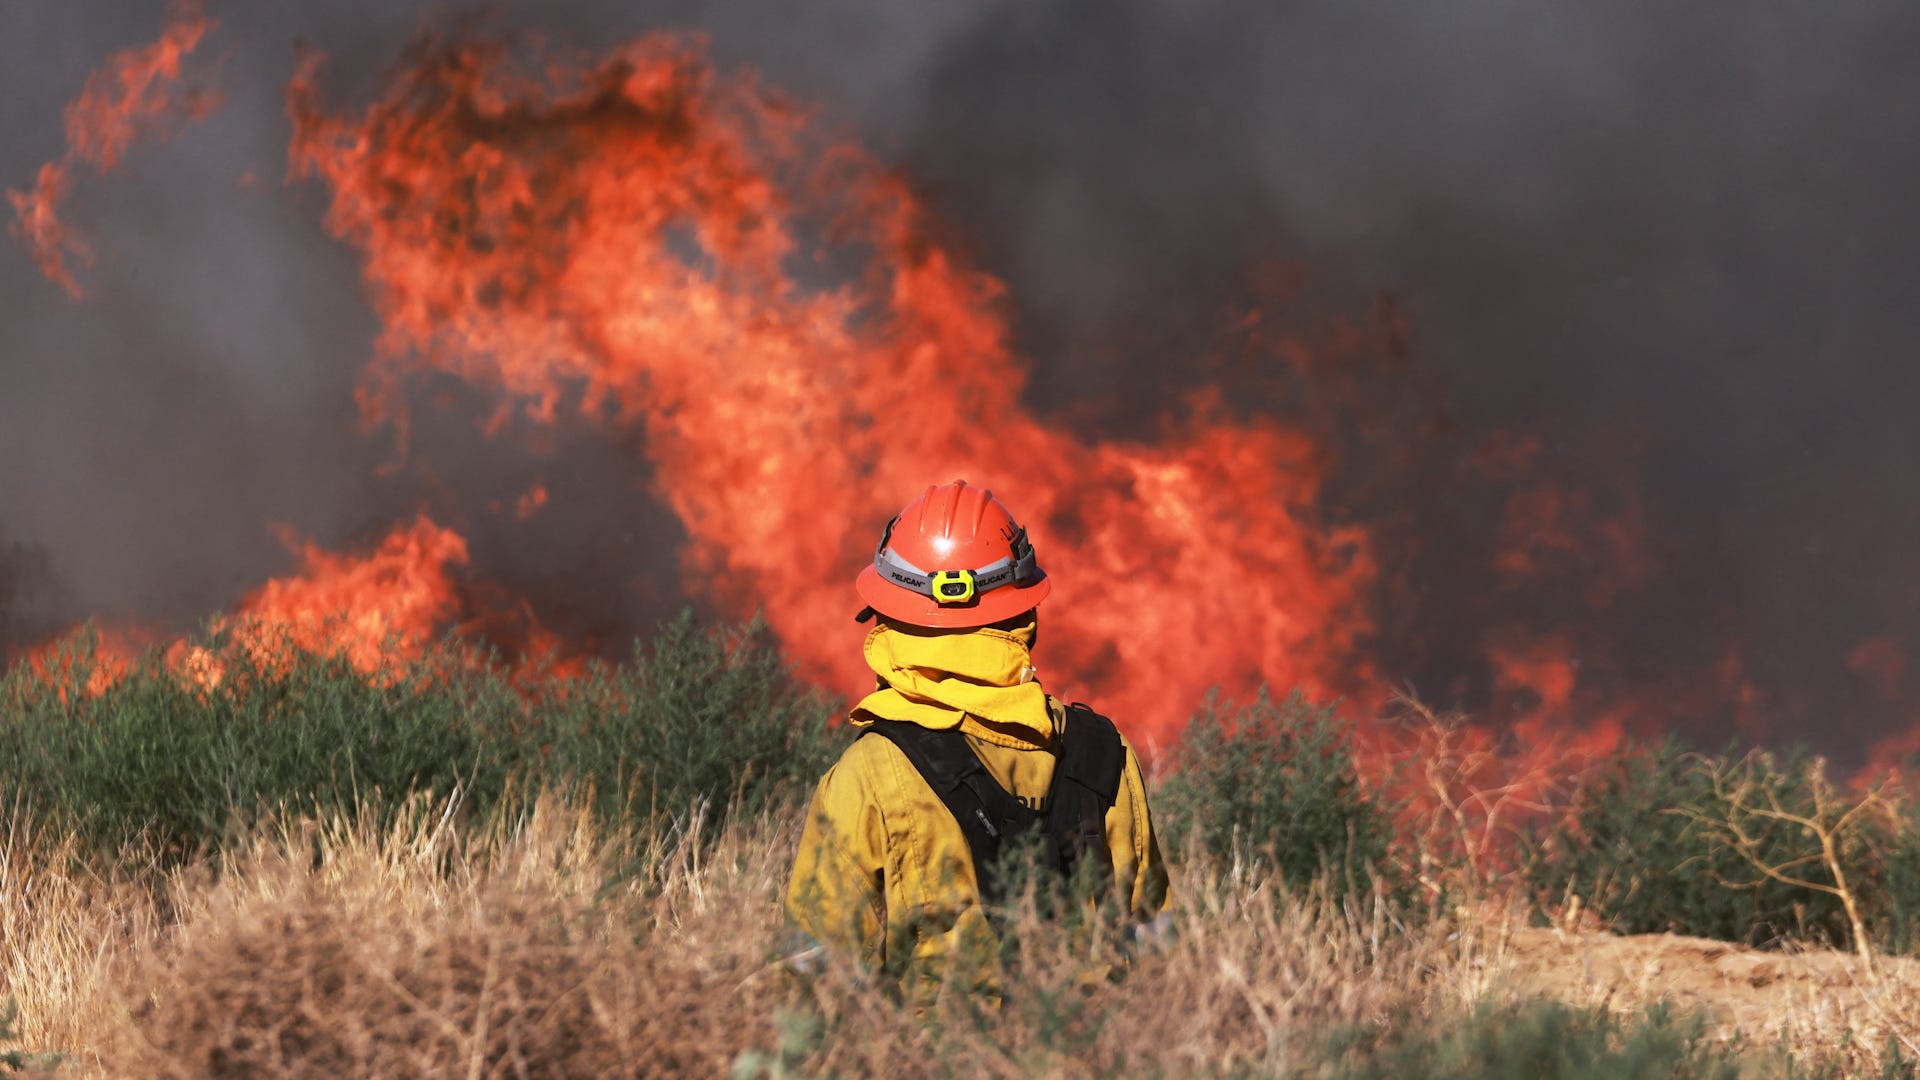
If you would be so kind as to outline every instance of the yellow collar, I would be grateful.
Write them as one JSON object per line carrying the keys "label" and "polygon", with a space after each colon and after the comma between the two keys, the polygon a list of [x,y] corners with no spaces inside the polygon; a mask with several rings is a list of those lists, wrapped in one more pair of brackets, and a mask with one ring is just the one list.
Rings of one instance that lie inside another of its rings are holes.
{"label": "yellow collar", "polygon": [[934,729],[959,728],[1004,744],[1010,739],[1039,744],[1050,742],[1057,736],[1056,722],[1034,670],[1030,650],[1034,629],[1031,624],[1011,630],[984,628],[958,632],[925,631],[882,624],[868,634],[863,649],[868,664],[886,685],[860,702],[849,719],[860,726],[877,717],[910,722]]}

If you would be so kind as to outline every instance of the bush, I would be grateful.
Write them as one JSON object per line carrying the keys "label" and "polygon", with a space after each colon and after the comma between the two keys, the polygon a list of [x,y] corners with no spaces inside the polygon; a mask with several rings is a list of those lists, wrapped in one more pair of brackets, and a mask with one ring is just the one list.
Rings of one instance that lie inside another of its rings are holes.
{"label": "bush", "polygon": [[1896,832],[1887,845],[1872,895],[1880,902],[1876,925],[1880,933],[1880,944],[1889,951],[1910,955],[1920,954],[1920,805],[1908,805],[1895,821]]}
{"label": "bush", "polygon": [[822,696],[797,684],[759,622],[709,634],[686,613],[662,625],[651,644],[636,642],[631,662],[617,667],[595,665],[580,679],[544,683],[531,700],[519,738],[528,776],[554,784],[589,783],[606,818],[634,812],[675,817],[701,803],[749,814],[802,792],[826,770],[845,740],[828,726],[830,709]]}
{"label": "bush", "polygon": [[1154,800],[1169,838],[1195,841],[1219,860],[1252,859],[1270,866],[1292,887],[1304,888],[1330,870],[1337,888],[1352,892],[1386,855],[1391,822],[1358,784],[1345,730],[1329,708],[1312,707],[1298,692],[1276,705],[1264,687],[1253,702],[1235,710],[1211,696],[1189,721],[1174,753],[1173,768]]}
{"label": "bush", "polygon": [[1672,740],[1604,761],[1576,794],[1564,820],[1537,848],[1525,876],[1546,906],[1576,895],[1617,933],[1671,932],[1758,945],[1790,938],[1840,944],[1854,943],[1855,935],[1817,832],[1827,831],[1848,888],[1877,937],[1909,939],[1920,879],[1920,852],[1912,851],[1912,827],[1901,828],[1891,806],[1870,793],[1843,793],[1826,778],[1822,763],[1795,754],[1782,759],[1763,752],[1718,757],[1689,753]]}
{"label": "bush", "polygon": [[370,805],[397,814],[412,794],[461,791],[466,811],[483,816],[502,808],[511,792],[527,797],[545,786],[592,786],[603,817],[657,810],[674,817],[703,799],[721,810],[756,811],[823,771],[834,743],[823,702],[798,688],[756,626],[707,633],[684,615],[668,624],[624,666],[596,665],[578,679],[547,679],[523,694],[491,660],[449,642],[422,659],[363,674],[340,656],[310,652],[283,641],[266,650],[217,634],[200,644],[219,679],[206,685],[152,656],[119,679],[102,679],[86,640],[47,677],[17,665],[0,684],[0,770],[16,781],[28,805],[108,852],[130,842],[151,844],[169,861],[203,846],[218,846],[264,810],[327,814]]}
{"label": "bush", "polygon": [[448,792],[458,783],[479,803],[497,794],[504,784],[501,748],[489,735],[519,708],[511,689],[489,672],[464,670],[440,658],[364,676],[343,659],[290,647],[261,650],[218,635],[202,644],[221,669],[219,683],[205,688],[151,656],[119,680],[97,680],[90,650],[85,642],[55,682],[16,666],[4,684],[5,712],[0,717],[0,764],[19,779],[30,803],[108,849],[140,839],[174,856],[221,840],[235,818],[268,807],[330,812],[371,800],[398,800],[414,789]]}

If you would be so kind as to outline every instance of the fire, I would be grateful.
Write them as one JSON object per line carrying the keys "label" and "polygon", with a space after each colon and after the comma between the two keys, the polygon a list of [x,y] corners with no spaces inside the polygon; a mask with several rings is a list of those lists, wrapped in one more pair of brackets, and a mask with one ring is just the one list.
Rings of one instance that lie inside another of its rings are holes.
{"label": "fire", "polygon": [[[1878,701],[1899,702],[1906,683],[1907,652],[1895,638],[1883,635],[1862,640],[1847,654],[1845,667]],[[1893,778],[1911,775],[1920,761],[1920,717],[1909,718],[1903,729],[1877,740],[1868,752],[1867,763],[1851,778],[1855,786],[1864,789]]]}
{"label": "fire", "polygon": [[144,135],[164,134],[177,118],[201,119],[218,107],[218,96],[204,89],[182,85],[183,63],[217,24],[197,0],[179,0],[170,9],[165,27],[157,41],[121,50],[89,76],[80,93],[64,112],[67,148],[63,158],[42,165],[32,191],[7,191],[16,219],[13,230],[25,241],[43,274],[77,300],[85,293],[67,261],[90,267],[93,260],[92,246],[60,218],[60,209],[71,189],[71,168],[77,163],[92,165],[101,176],[115,168],[134,141]]}
{"label": "fire", "polygon": [[271,580],[238,603],[231,620],[247,634],[285,633],[290,643],[305,650],[343,654],[358,670],[373,672],[392,662],[416,659],[433,640],[456,623],[462,611],[461,593],[452,572],[469,561],[465,539],[421,515],[411,524],[394,529],[372,552],[359,556],[335,555],[282,528],[282,539],[301,561],[299,574]]}
{"label": "fire", "polygon": [[549,492],[545,484],[536,484],[516,500],[514,515],[517,520],[524,522],[532,518],[549,500]]}
{"label": "fire", "polygon": [[[715,75],[695,41],[651,36],[585,68],[544,56],[522,65],[501,44],[427,43],[374,104],[353,116],[324,107],[312,58],[289,88],[294,170],[331,188],[327,228],[358,249],[383,332],[360,398],[366,420],[405,426],[409,377],[440,370],[490,390],[534,424],[552,423],[568,408],[622,431],[642,432],[655,492],[686,526],[688,580],[738,613],[760,608],[805,673],[841,688],[863,681],[849,582],[890,514],[927,484],[962,477],[995,488],[1026,519],[1056,586],[1042,659],[1056,689],[1085,687],[1141,737],[1162,736],[1210,686],[1242,692],[1262,680],[1324,696],[1369,687],[1367,593],[1377,574],[1367,531],[1331,518],[1320,505],[1328,452],[1313,439],[1272,419],[1235,417],[1215,395],[1192,394],[1151,440],[1099,442],[1050,427],[1020,400],[1028,363],[1009,349],[1003,287],[944,248],[908,187],[853,147],[821,142],[802,114],[748,78]],[[854,266],[829,280],[817,265]]]}
{"label": "fire", "polygon": [[1850,781],[1854,787],[1863,790],[1914,775],[1920,756],[1920,716],[1911,720],[1908,727],[1877,742],[1870,751],[1867,764],[1857,771]]}
{"label": "fire", "polygon": [[165,639],[157,631],[132,621],[95,620],[85,628],[78,628],[28,650],[22,659],[39,679],[65,687],[72,684],[81,671],[85,671],[86,681],[81,693],[97,696],[126,677],[143,656]]}
{"label": "fire", "polygon": [[[295,573],[270,579],[213,622],[211,627],[268,667],[288,648],[343,658],[359,671],[376,676],[421,658],[443,637],[451,632],[471,639],[518,642],[526,662],[551,675],[579,671],[580,661],[522,605],[494,603],[485,587],[462,579],[470,555],[463,536],[422,515],[392,530],[368,552],[332,553],[282,527],[279,532],[300,565]],[[98,694],[123,679],[144,656],[157,652],[168,668],[203,686],[217,685],[224,677],[225,667],[216,651],[133,624],[111,624],[95,628],[87,692]],[[74,646],[70,635],[32,650],[27,661],[44,677],[56,675]]]}
{"label": "fire", "polygon": [[[362,419],[405,442],[417,388],[453,376],[496,406],[489,432],[546,435],[579,417],[643,456],[653,495],[681,521],[687,588],[737,616],[761,611],[807,678],[848,691],[864,684],[850,582],[888,516],[927,484],[961,477],[997,490],[1024,519],[1055,582],[1039,657],[1051,690],[1096,701],[1145,746],[1164,741],[1210,688],[1241,696],[1260,684],[1346,701],[1362,717],[1385,703],[1384,645],[1397,642],[1395,597],[1422,583],[1406,565],[1408,515],[1339,506],[1334,490],[1388,502],[1416,476],[1445,475],[1412,440],[1387,446],[1393,481],[1363,485],[1337,430],[1393,428],[1400,418],[1347,359],[1364,333],[1342,326],[1327,349],[1305,344],[1259,304],[1226,322],[1251,355],[1352,408],[1352,417],[1262,415],[1225,389],[1246,357],[1168,357],[1169,384],[1187,384],[1154,428],[1120,440],[1087,437],[1036,411],[1024,396],[1030,361],[1011,346],[1006,287],[956,254],[906,182],[750,75],[716,72],[698,40],[658,35],[622,46],[597,61],[489,41],[423,40],[368,105],[338,109],[320,93],[321,58],[306,55],[288,89],[292,172],[325,188],[327,229],[356,252],[382,330],[357,393]],[[1467,453],[1457,472],[1499,489],[1458,509],[1493,523],[1467,561],[1489,600],[1461,586],[1459,687],[1442,694],[1489,700],[1497,724],[1410,735],[1383,724],[1357,733],[1369,762],[1467,761],[1452,780],[1428,779],[1438,809],[1489,828],[1542,801],[1567,772],[1667,720],[1734,710],[1744,733],[1763,736],[1769,703],[1745,676],[1737,648],[1715,669],[1652,687],[1627,675],[1634,657],[1580,633],[1579,615],[1624,610],[1654,577],[1645,510],[1630,483],[1591,492],[1542,480],[1551,451],[1539,439],[1498,433]],[[469,581],[464,539],[421,516],[362,553],[335,554],[287,534],[300,568],[239,600],[221,624],[249,641],[280,634],[371,671],[450,632],[574,668],[585,649],[544,629],[527,601]],[[181,4],[158,42],[114,56],[67,111],[69,151],[13,199],[20,231],[49,276],[77,295],[68,261],[86,264],[87,247],[58,217],[75,162],[112,169],[135,138],[211,108],[212,97],[182,88],[184,63],[214,26],[197,5]],[[1905,654],[1889,639],[1864,643],[1846,663],[1882,699],[1901,693]],[[1411,381],[1401,311],[1381,301],[1388,379]],[[499,518],[554,517],[544,479],[490,506]],[[101,646],[124,663],[163,640],[136,636]],[[174,648],[168,660],[209,680],[220,673]],[[1285,272],[1267,271],[1282,298],[1294,285]]]}
{"label": "fire", "polygon": [[68,195],[71,183],[65,162],[48,162],[41,167],[32,191],[8,190],[6,195],[17,217],[12,230],[25,242],[43,274],[77,300],[84,292],[67,265],[69,258],[83,266],[90,266],[94,258],[90,244],[59,217],[59,209]]}

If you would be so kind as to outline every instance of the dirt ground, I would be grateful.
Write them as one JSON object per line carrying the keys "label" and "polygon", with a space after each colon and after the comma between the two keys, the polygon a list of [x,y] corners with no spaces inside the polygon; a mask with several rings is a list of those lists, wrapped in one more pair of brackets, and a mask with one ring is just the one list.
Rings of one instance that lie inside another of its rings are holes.
{"label": "dirt ground", "polygon": [[1816,1044],[1831,1046],[1849,1028],[1854,1039],[1879,1048],[1892,1037],[1911,1055],[1920,1055],[1920,960],[1877,957],[1870,964],[1855,954],[1826,951],[1759,951],[1716,941],[1669,934],[1630,936],[1517,927],[1505,933],[1497,951],[1511,989],[1522,996],[1548,997],[1576,1004],[1635,1010],[1663,999],[1681,1008],[1702,1010],[1713,1019],[1715,1035],[1728,1039],[1738,1032],[1748,1041],[1804,1047]]}

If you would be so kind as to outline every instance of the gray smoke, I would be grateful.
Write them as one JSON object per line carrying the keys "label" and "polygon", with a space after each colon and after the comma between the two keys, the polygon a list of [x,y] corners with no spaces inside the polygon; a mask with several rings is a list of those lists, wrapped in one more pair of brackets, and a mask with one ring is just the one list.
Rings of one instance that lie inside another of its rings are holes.
{"label": "gray smoke", "polygon": [[[1382,612],[1386,667],[1442,701],[1484,699],[1476,625],[1576,626],[1591,672],[1649,685],[1707,667],[1734,641],[1783,720],[1776,737],[1802,737],[1842,759],[1910,714],[1909,701],[1875,701],[1843,667],[1849,649],[1874,635],[1920,646],[1920,513],[1906,495],[1920,458],[1911,294],[1919,283],[1920,7],[1878,0],[1764,4],[1468,0],[1458,3],[1019,0],[987,5],[839,0],[827,4],[524,2],[477,22],[594,49],[654,28],[705,30],[722,65],[750,64],[903,169],[978,262],[1009,281],[1035,406],[1101,435],[1149,430],[1171,389],[1215,377],[1198,362],[1254,272],[1279,260],[1309,284],[1283,315],[1305,328],[1395,299],[1436,429],[1399,487],[1343,487],[1356,515],[1380,518],[1402,588]],[[536,456],[475,432],[485,401],[423,413],[414,455],[394,473],[390,438],[357,431],[350,386],[375,332],[349,253],[322,233],[319,191],[282,186],[287,131],[279,100],[296,38],[331,54],[330,92],[358,101],[420,25],[458,26],[471,15],[359,1],[215,6],[224,110],[163,146],[138,147],[120,175],[83,179],[68,212],[101,249],[90,301],[76,306],[39,277],[19,244],[0,244],[0,517],[70,585],[62,616],[123,610],[190,624],[289,563],[264,523],[281,520],[329,545],[365,539],[422,506],[473,535],[478,573],[543,597],[556,626],[614,641],[678,603],[673,519],[649,501],[632,453],[586,431],[562,431]],[[1570,588],[1503,597],[1479,570],[1500,502],[1461,479],[1479,438],[1500,430],[1542,439],[1541,473],[1571,490],[1640,493],[1657,575],[1598,612]],[[158,31],[161,4],[107,0],[84,5],[10,4],[0,21],[0,185],[22,188],[61,148],[60,109],[104,56]],[[525,527],[479,509],[540,479],[553,485],[552,509]],[[1301,409],[1277,396],[1243,408]]]}
{"label": "gray smoke", "polygon": [[[1417,357],[1448,387],[1448,410],[1462,433],[1523,430],[1546,440],[1546,468],[1571,486],[1605,488],[1621,473],[1644,495],[1658,578],[1602,615],[1551,596],[1528,598],[1538,625],[1586,624],[1591,656],[1642,682],[1705,666],[1731,640],[1788,721],[1779,737],[1805,737],[1844,758],[1879,725],[1909,718],[1863,697],[1841,660],[1860,639],[1884,633],[1914,643],[1920,512],[1905,494],[1916,464],[1917,381],[1906,362],[1920,336],[1904,299],[1920,281],[1920,206],[1907,194],[1920,167],[1919,8],[1891,3],[1725,5],[1477,2],[1462,4],[1009,4],[967,29],[930,73],[927,116],[908,159],[941,206],[1014,286],[1042,400],[1071,401],[1107,389],[1114,424],[1134,425],[1155,371],[1179,361],[1250,263],[1277,253],[1337,293],[1390,292],[1403,304]],[[1389,666],[1444,696],[1471,664],[1445,643],[1476,640],[1449,623],[1477,610],[1453,556],[1485,544],[1488,507],[1409,484],[1419,590],[1385,611]]]}
{"label": "gray smoke", "polygon": [[0,538],[0,652],[32,646],[60,628],[55,612],[65,606],[60,597],[60,585],[52,576],[46,552]]}

